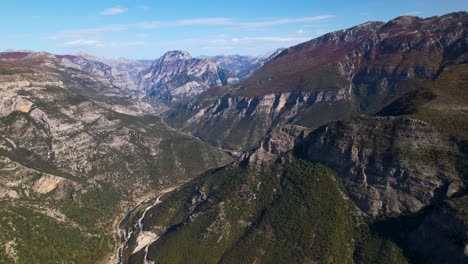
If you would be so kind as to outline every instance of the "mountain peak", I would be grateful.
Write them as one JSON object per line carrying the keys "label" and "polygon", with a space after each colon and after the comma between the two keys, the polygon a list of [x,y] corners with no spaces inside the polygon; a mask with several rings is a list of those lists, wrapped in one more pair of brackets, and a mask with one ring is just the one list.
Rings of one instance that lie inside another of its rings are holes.
{"label": "mountain peak", "polygon": [[184,60],[188,60],[192,59],[191,55],[187,52],[178,50],[174,51],[170,51],[164,54],[162,58],[163,61],[169,61]]}

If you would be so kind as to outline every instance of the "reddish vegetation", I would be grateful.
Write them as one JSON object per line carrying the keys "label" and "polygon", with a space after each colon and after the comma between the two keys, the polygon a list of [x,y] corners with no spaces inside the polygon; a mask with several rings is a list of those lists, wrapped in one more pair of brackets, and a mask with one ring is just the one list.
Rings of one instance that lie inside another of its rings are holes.
{"label": "reddish vegetation", "polygon": [[0,53],[0,59],[3,60],[18,60],[23,59],[27,56],[31,54],[30,52],[2,52],[4,53]]}
{"label": "reddish vegetation", "polygon": [[[370,22],[345,30],[334,32],[302,44],[290,48],[268,63],[256,73],[248,79],[228,92],[248,96],[260,96],[271,93],[280,92],[334,90],[355,82],[354,77],[369,73],[378,79],[399,80],[411,75],[422,78],[432,78],[440,69],[448,58],[447,50],[454,51],[447,44],[453,36],[458,30],[465,31],[468,26],[468,16],[466,12],[459,12],[440,17],[434,17],[426,19],[405,16],[397,18],[387,23],[379,22]],[[456,57],[463,53],[459,47],[455,47]],[[343,70],[343,65],[349,66]],[[215,94],[220,93],[219,88]]]}

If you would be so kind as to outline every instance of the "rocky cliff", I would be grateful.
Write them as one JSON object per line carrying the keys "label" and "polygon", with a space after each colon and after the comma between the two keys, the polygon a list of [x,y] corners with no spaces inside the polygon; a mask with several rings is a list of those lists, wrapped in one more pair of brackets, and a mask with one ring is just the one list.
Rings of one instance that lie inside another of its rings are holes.
{"label": "rocky cliff", "polygon": [[284,47],[273,52],[270,52],[262,56],[252,56],[230,55],[223,55],[211,57],[207,57],[218,64],[222,68],[230,72],[240,80],[244,80],[246,79],[262,67],[264,64],[273,59],[281,53],[284,49]]}
{"label": "rocky cliff", "polygon": [[384,214],[408,214],[416,212],[429,205],[451,197],[465,189],[464,182],[464,173],[462,164],[466,162],[466,153],[460,152],[459,147],[460,142],[443,133],[424,122],[418,120],[392,117],[380,118],[369,118],[361,117],[349,121],[332,123],[318,129],[304,138],[304,156],[309,160],[320,162],[335,170],[340,176],[351,198],[364,213],[373,216]]}
{"label": "rocky cliff", "polygon": [[151,67],[141,72],[138,77],[139,84],[145,91],[148,97],[166,103],[194,97],[211,87],[231,84],[238,81],[235,77],[231,76],[228,72],[220,68],[217,64],[210,60],[206,59],[202,59],[192,58],[188,53],[180,51],[172,51],[167,53],[153,63]]}
{"label": "rocky cliff", "polygon": [[449,66],[466,64],[466,39],[468,23],[466,11],[425,19],[414,17],[400,17],[386,23],[380,22],[370,22],[352,28],[331,33],[310,41],[285,50],[246,80],[234,86],[213,88],[203,93],[190,103],[180,104],[166,113],[165,118],[169,124],[210,142],[231,149],[239,149],[256,144],[269,131],[279,125],[291,123],[315,128],[328,122],[361,113],[373,113],[410,92],[432,85]]}
{"label": "rocky cliff", "polygon": [[[442,262],[455,263],[467,260],[466,245],[466,169],[468,157],[464,142],[422,121],[401,117],[360,117],[334,122],[313,131],[302,127],[288,126],[277,129],[264,138],[259,147],[244,155],[231,165],[206,173],[174,193],[161,198],[163,202],[150,208],[144,215],[144,230],[132,229],[134,233],[145,232],[155,233],[156,238],[146,251],[138,250],[136,238],[129,240],[127,251],[129,264],[147,261],[164,262],[169,259],[177,263],[183,263],[189,260],[207,263],[234,263],[243,262],[282,263],[315,261],[322,262],[337,260],[341,263],[371,263],[391,259],[393,263]],[[432,242],[423,242],[430,237]]]}
{"label": "rocky cliff", "polygon": [[72,259],[85,263],[99,262],[114,250],[115,241],[112,235],[114,219],[143,196],[165,186],[184,181],[211,168],[220,166],[229,161],[229,157],[222,151],[170,129],[157,116],[146,116],[143,111],[138,111],[138,98],[119,94],[120,89],[108,84],[106,79],[83,70],[70,68],[53,54],[0,54],[0,157],[0,204],[2,233],[0,237],[0,263],[56,262],[67,262]]}

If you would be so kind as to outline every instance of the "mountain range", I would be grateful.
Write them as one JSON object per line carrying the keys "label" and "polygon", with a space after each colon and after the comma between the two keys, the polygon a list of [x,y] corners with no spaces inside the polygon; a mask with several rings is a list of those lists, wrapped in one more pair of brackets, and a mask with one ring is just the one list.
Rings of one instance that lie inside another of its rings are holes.
{"label": "mountain range", "polygon": [[459,12],[430,18],[404,16],[385,22],[368,22],[351,28],[329,33],[301,44],[258,57],[236,55],[193,58],[185,51],[171,51],[154,60],[106,59],[87,54],[61,55],[25,51],[0,53],[0,212],[0,263],[236,263],[468,263],[468,48],[468,12]]}

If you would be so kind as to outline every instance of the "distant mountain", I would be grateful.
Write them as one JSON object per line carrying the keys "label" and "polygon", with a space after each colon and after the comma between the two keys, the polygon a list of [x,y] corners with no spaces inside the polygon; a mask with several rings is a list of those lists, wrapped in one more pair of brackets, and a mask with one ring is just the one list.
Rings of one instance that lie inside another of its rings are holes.
{"label": "distant mountain", "polygon": [[279,49],[274,52],[268,53],[262,56],[252,56],[230,55],[222,55],[211,57],[203,57],[214,61],[222,68],[227,70],[236,76],[239,80],[243,80],[247,78],[260,68],[267,62],[275,57],[285,49]]}
{"label": "distant mountain", "polygon": [[209,59],[217,63],[220,67],[225,69],[227,70],[236,76],[238,76],[241,72],[251,68],[258,62],[259,58],[257,57],[252,56],[230,55],[220,55],[216,56],[212,56],[214,57],[206,56],[201,58],[204,58]]}
{"label": "distant mountain", "polygon": [[[468,263],[468,54],[468,12],[460,12],[426,19],[404,16],[386,22],[370,22],[348,29],[331,33],[283,51],[245,81],[232,86],[211,88],[190,102],[179,104],[165,114],[166,121],[176,127],[221,147],[245,150],[234,162],[224,167],[208,171],[172,193],[158,198],[161,202],[145,207],[123,222],[129,236],[123,249],[126,263],[374,263]],[[150,233],[152,240],[143,240]]]}
{"label": "distant mountain", "polygon": [[285,50],[268,62],[259,70],[247,79],[233,86],[212,88],[206,91],[189,103],[180,104],[165,114],[166,121],[174,127],[186,131],[211,143],[229,149],[237,150],[256,145],[262,137],[274,128],[283,124],[296,124],[316,128],[331,121],[342,119],[363,113],[375,113],[402,97],[428,87],[433,87],[437,81],[448,82],[441,77],[462,70],[467,60],[467,27],[468,16],[466,11],[443,16],[424,19],[407,16],[400,17],[388,22],[370,22],[351,28],[331,33]]}
{"label": "distant mountain", "polygon": [[85,53],[77,53],[76,55],[84,58],[88,60],[96,61],[104,63],[112,67],[118,71],[127,73],[133,78],[137,76],[139,72],[148,68],[154,63],[154,60],[136,60],[125,58],[110,58],[100,57],[92,55]]}
{"label": "distant mountain", "polygon": [[191,98],[214,86],[220,86],[235,83],[238,79],[212,61],[207,59],[192,58],[187,52],[179,51],[170,51],[154,62],[152,66],[138,74],[138,84],[146,93],[149,98],[166,103],[177,101],[184,99]]}
{"label": "distant mountain", "polygon": [[169,128],[159,117],[146,115],[155,111],[151,105],[115,86],[111,67],[105,64],[75,56],[58,56],[47,53],[10,52],[0,54],[0,138],[0,225],[2,229],[0,236],[0,263],[60,263],[65,262],[98,263],[113,253],[117,242],[112,235],[115,231],[114,223],[132,205],[155,190],[183,182],[211,168],[221,166],[230,161],[229,157],[220,150]]}
{"label": "distant mountain", "polygon": [[[126,248],[128,263],[142,263],[149,261],[156,263],[361,263],[465,263],[468,259],[466,252],[468,219],[466,212],[468,206],[467,183],[468,154],[466,144],[424,122],[406,117],[359,117],[344,121],[333,122],[314,131],[303,127],[285,126],[275,130],[262,140],[259,146],[228,166],[207,172],[172,194],[163,196],[163,202],[146,210],[143,216],[144,228],[128,223],[126,227],[133,231]],[[156,239],[145,250],[138,247],[139,237],[150,232]]]}

